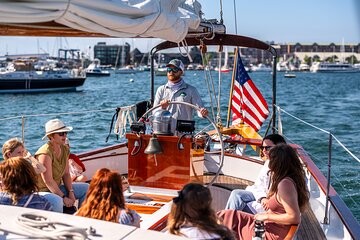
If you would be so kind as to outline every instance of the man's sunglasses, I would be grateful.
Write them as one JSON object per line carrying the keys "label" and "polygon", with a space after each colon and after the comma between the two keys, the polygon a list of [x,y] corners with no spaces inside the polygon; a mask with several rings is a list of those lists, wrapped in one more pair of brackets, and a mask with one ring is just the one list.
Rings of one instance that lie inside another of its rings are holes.
{"label": "man's sunglasses", "polygon": [[178,68],[172,68],[168,67],[167,70],[168,73],[172,72],[176,73],[180,71],[180,69]]}
{"label": "man's sunglasses", "polygon": [[260,146],[260,149],[263,150],[269,151],[273,146]]}
{"label": "man's sunglasses", "polygon": [[67,135],[67,132],[61,132],[56,134],[60,135],[58,136],[62,136]]}

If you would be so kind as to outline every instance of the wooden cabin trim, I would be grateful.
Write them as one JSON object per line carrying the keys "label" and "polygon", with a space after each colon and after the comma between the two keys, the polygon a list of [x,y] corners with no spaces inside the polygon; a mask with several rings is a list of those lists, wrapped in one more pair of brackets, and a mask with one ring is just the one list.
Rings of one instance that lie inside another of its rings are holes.
{"label": "wooden cabin trim", "polygon": [[[127,143],[122,143],[120,144],[119,144],[107,147],[102,148],[89,151],[81,153],[77,155],[80,158],[84,158],[98,154],[109,151],[119,149],[125,147],[127,147]],[[115,154],[118,155],[124,155],[122,154]],[[126,153],[127,155],[127,150]],[[87,158],[86,160],[88,160]]]}
{"label": "wooden cabin trim", "polygon": [[[346,227],[353,239],[360,239],[360,226],[359,224],[349,209],[344,202],[337,193],[334,188],[330,184],[329,195],[329,200],[332,205]],[[322,173],[314,163],[310,157],[300,145],[292,144],[291,145],[297,152],[302,161],[304,162],[308,170],[311,174],[323,192],[326,194],[327,184],[327,180]]]}
{"label": "wooden cabin trim", "polygon": [[167,224],[168,215],[167,215],[163,217],[154,224],[149,228],[148,229],[148,230],[161,231],[166,228]]}
{"label": "wooden cabin trim", "polygon": [[225,153],[225,156],[229,156],[235,158],[244,159],[244,160],[259,164],[264,165],[264,161],[256,159],[246,156],[242,156],[235,154],[229,153]]}
{"label": "wooden cabin trim", "polygon": [[83,159],[81,161],[85,162],[90,161],[97,160],[95,159],[105,158],[117,156],[126,156],[129,154],[127,153],[120,153],[118,154],[113,154],[103,155],[95,157]]}
{"label": "wooden cabin trim", "polygon": [[[199,46],[201,41],[207,46],[211,45],[232,46],[244,47],[253,48],[264,50],[270,50],[271,46],[268,44],[253,38],[243,36],[228,34],[217,34],[211,39],[207,39],[192,37],[184,38],[188,46]],[[166,41],[159,44],[152,49],[154,50],[155,48],[155,52],[167,49],[174,48],[178,47],[177,43]]]}

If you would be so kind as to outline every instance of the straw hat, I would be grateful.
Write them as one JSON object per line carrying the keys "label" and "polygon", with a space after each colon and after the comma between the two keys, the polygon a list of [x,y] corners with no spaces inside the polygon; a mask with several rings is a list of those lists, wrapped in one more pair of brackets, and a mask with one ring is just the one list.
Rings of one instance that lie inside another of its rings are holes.
{"label": "straw hat", "polygon": [[65,126],[65,125],[61,120],[57,119],[51,119],[53,120],[49,120],[45,125],[45,136],[41,139],[43,140],[49,135],[54,133],[67,132],[71,131],[74,128],[69,126],[70,127]]}

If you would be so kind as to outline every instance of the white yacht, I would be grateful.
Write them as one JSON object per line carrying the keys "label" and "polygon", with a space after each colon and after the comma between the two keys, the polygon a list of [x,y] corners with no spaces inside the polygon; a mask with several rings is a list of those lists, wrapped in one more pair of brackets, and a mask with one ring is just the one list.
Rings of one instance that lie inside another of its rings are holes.
{"label": "white yacht", "polygon": [[100,60],[98,59],[94,59],[94,60],[85,70],[86,76],[97,77],[110,76],[110,72],[108,71],[102,70],[100,67]]}
{"label": "white yacht", "polygon": [[262,63],[258,64],[257,66],[253,66],[251,69],[252,71],[257,72],[270,72],[272,71],[271,67],[268,66]]}
{"label": "white yacht", "polygon": [[344,63],[338,63],[340,62],[335,63],[321,62],[316,62],[314,63],[313,63],[310,69],[311,72],[316,72],[335,73],[349,73],[360,72],[360,70],[359,69],[354,67],[352,64]]}
{"label": "white yacht", "polygon": [[287,67],[287,62],[283,62],[285,61],[281,62],[278,62],[276,66],[277,71],[280,72],[285,72],[290,70],[288,66]]}
{"label": "white yacht", "polygon": [[301,63],[299,66],[299,71],[310,71],[310,66],[309,65],[305,63]]}

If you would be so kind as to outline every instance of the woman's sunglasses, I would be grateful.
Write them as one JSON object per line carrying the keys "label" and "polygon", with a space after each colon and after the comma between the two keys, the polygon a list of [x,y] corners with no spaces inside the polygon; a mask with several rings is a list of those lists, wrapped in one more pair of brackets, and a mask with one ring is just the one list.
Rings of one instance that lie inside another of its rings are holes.
{"label": "woman's sunglasses", "polygon": [[67,132],[61,132],[56,134],[60,135],[58,136],[62,136],[67,135]]}
{"label": "woman's sunglasses", "polygon": [[168,73],[172,72],[176,73],[180,71],[180,69],[178,68],[172,68],[168,67],[167,70]]}
{"label": "woman's sunglasses", "polygon": [[273,146],[260,146],[260,149],[263,150],[269,151]]}

